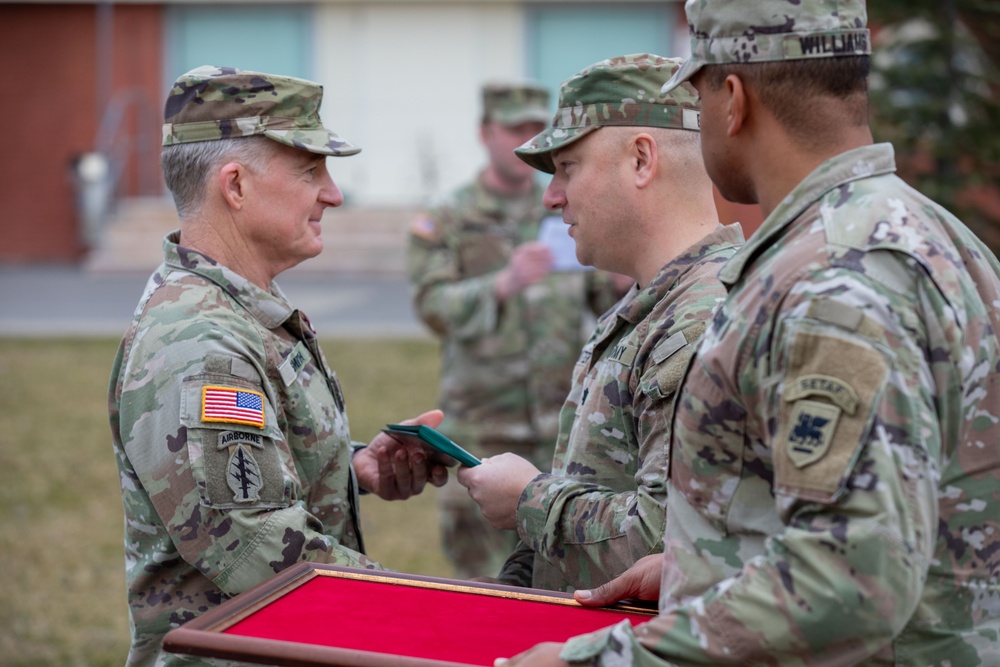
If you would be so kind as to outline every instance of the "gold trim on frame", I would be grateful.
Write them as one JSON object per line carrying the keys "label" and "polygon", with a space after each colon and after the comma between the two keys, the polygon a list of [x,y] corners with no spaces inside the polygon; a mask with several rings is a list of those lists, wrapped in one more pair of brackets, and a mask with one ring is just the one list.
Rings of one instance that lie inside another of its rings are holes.
{"label": "gold trim on frame", "polygon": [[504,590],[489,589],[481,587],[415,579],[404,579],[396,577],[377,575],[372,575],[350,572],[323,570],[317,570],[315,575],[320,576],[369,581],[393,585],[442,590],[510,599],[533,601],[571,606],[582,607],[574,598],[566,598]]}

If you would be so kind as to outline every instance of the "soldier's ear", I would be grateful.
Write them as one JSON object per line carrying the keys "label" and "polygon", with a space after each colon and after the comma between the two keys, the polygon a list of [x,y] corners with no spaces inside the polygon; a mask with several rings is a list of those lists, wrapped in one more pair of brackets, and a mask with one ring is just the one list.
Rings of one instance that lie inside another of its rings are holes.
{"label": "soldier's ear", "polygon": [[238,162],[229,162],[221,167],[217,174],[216,183],[222,197],[230,208],[234,210],[242,210],[247,194],[247,183],[248,169]]}
{"label": "soldier's ear", "polygon": [[654,179],[659,168],[657,145],[655,138],[648,133],[642,132],[633,137],[631,149],[632,153],[631,157],[637,188],[647,187]]}
{"label": "soldier's ear", "polygon": [[723,88],[727,95],[726,106],[726,134],[731,137],[736,136],[743,128],[747,118],[748,106],[748,92],[741,78],[733,73],[726,77]]}

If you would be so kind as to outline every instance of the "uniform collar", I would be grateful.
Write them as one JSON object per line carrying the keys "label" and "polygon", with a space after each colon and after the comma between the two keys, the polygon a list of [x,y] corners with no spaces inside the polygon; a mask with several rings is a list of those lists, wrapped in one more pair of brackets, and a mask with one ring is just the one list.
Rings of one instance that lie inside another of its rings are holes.
{"label": "uniform collar", "polygon": [[749,240],[724,267],[719,275],[721,281],[728,286],[735,284],[741,277],[747,264],[763,249],[771,245],[799,215],[827,193],[849,182],[874,176],[895,172],[894,152],[891,144],[881,143],[849,150],[825,161],[795,187],[771,213]]}
{"label": "uniform collar", "polygon": [[268,329],[275,329],[287,320],[294,311],[276,283],[271,282],[268,291],[262,289],[255,284],[208,256],[194,249],[179,245],[180,231],[174,231],[166,236],[163,241],[164,262],[166,271],[179,270],[197,275],[216,284]]}
{"label": "uniform collar", "polygon": [[738,247],[743,243],[742,228],[737,224],[721,225],[664,265],[650,283],[641,289],[634,285],[624,300],[624,305],[616,312],[619,318],[634,324],[642,320],[678,283],[687,272],[700,264],[705,257],[726,249]]}

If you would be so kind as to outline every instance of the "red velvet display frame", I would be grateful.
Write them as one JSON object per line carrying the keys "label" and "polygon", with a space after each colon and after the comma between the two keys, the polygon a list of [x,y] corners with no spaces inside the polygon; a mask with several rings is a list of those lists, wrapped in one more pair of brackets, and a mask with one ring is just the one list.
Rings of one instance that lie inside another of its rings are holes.
{"label": "red velvet display frame", "polygon": [[633,625],[650,619],[656,610],[624,605],[599,609],[581,607],[570,594],[473,582],[307,563],[300,563],[167,634],[162,645],[170,652],[256,663],[311,667],[331,665],[342,667],[423,667],[492,666],[494,657],[510,657],[542,641],[560,641],[628,619]]}

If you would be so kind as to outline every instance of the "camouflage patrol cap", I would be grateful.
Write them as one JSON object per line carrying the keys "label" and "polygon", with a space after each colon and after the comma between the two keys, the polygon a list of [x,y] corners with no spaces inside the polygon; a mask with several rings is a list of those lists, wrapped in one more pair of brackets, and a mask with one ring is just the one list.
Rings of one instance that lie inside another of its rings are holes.
{"label": "camouflage patrol cap", "polygon": [[616,57],[593,64],[560,84],[559,105],[551,126],[513,151],[520,159],[540,171],[554,174],[555,168],[551,156],[552,151],[564,147],[603,126],[644,126],[699,131],[700,100],[694,88],[689,83],[668,94],[661,93],[661,87],[681,66],[683,60],[642,53]]}
{"label": "camouflage patrol cap", "polygon": [[168,95],[165,105],[162,146],[261,135],[288,146],[324,155],[345,156],[358,153],[361,149],[342,139],[322,125],[319,114],[323,90],[321,85],[304,79],[222,67],[202,66],[185,73],[177,79]]}
{"label": "camouflage patrol cap", "polygon": [[495,82],[483,85],[482,92],[483,116],[485,120],[490,120],[505,125],[515,125],[526,122],[548,122],[551,116],[548,106],[549,102],[549,91],[538,84],[530,82],[516,83],[503,83]]}
{"label": "camouflage patrol cap", "polygon": [[703,65],[794,60],[827,57],[866,55],[871,53],[865,0],[758,0],[738,3],[727,0],[687,0],[685,7],[691,38],[691,56],[680,71],[664,86],[664,91],[669,91],[683,81],[688,81]]}

